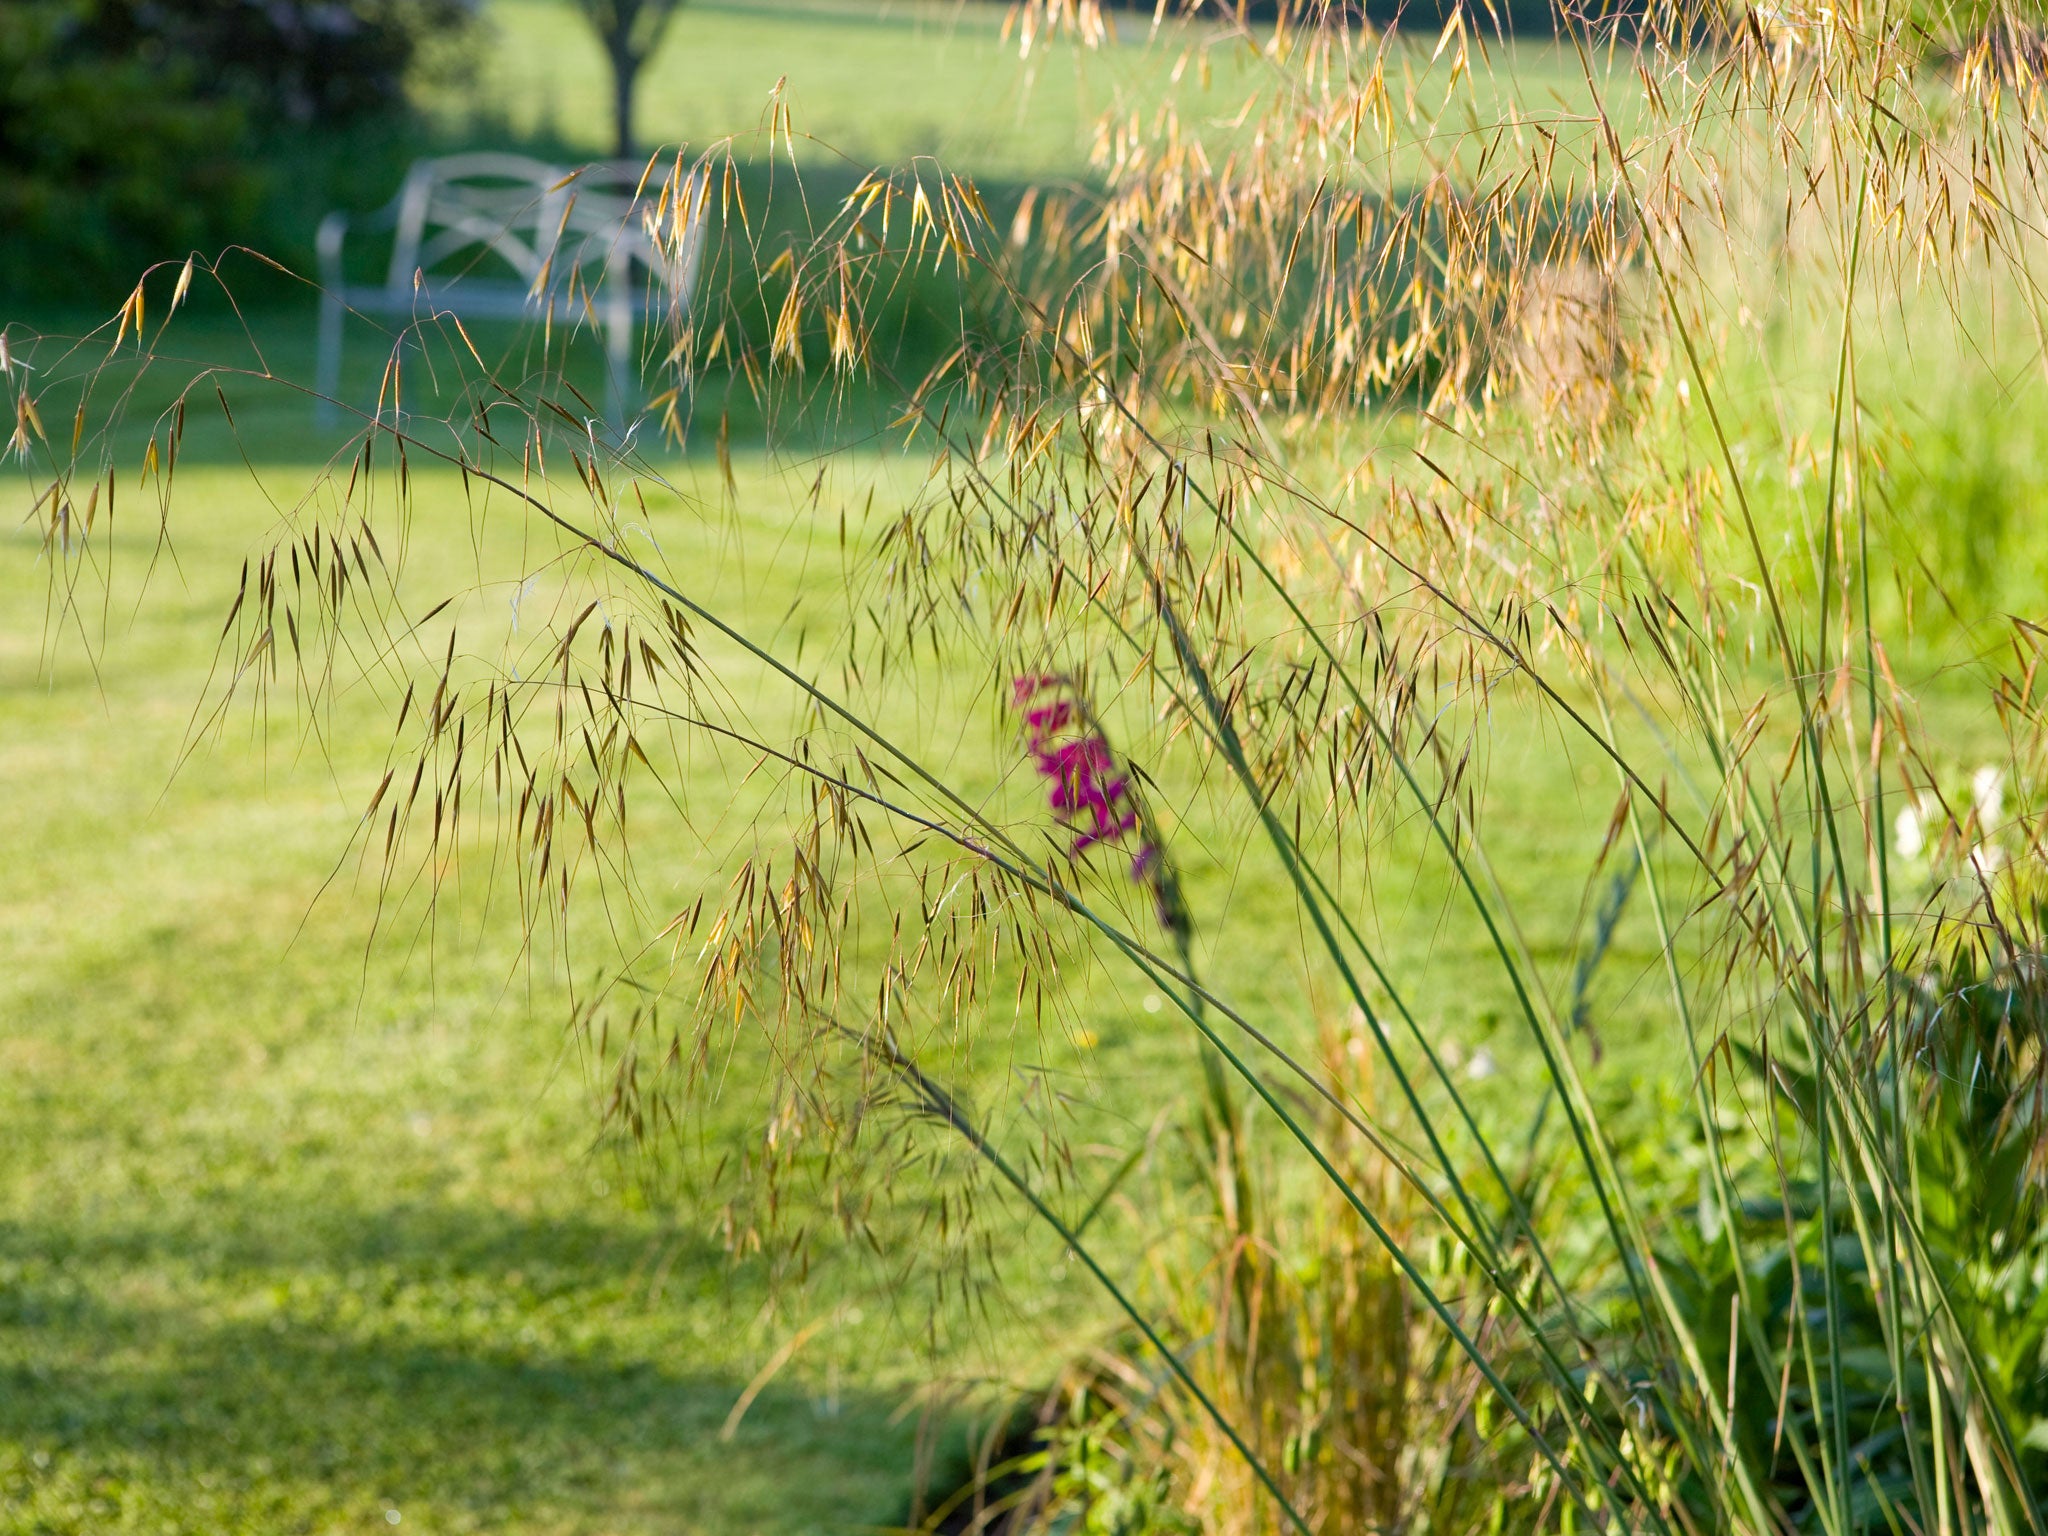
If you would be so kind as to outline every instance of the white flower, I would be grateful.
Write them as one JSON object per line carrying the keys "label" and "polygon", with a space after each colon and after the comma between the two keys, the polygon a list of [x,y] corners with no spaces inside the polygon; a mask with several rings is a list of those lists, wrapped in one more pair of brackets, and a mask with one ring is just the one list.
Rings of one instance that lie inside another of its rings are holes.
{"label": "white flower", "polygon": [[1898,812],[1894,825],[1894,845],[1899,857],[1908,860],[1917,859],[1925,849],[1925,834],[1920,814],[1916,806],[1909,805]]}
{"label": "white flower", "polygon": [[1466,1069],[1466,1075],[1470,1080],[1481,1081],[1491,1077],[1496,1072],[1496,1063],[1489,1049],[1484,1045],[1475,1050]]}
{"label": "white flower", "polygon": [[1931,792],[1922,792],[1899,812],[1894,821],[1894,847],[1901,858],[1910,861],[1919,859],[1931,852],[1930,843],[1939,836],[1948,821],[1939,796]]}
{"label": "white flower", "polygon": [[1979,827],[1990,828],[2002,821],[2005,774],[1995,766],[1987,765],[1975,771],[1972,780],[1972,796]]}

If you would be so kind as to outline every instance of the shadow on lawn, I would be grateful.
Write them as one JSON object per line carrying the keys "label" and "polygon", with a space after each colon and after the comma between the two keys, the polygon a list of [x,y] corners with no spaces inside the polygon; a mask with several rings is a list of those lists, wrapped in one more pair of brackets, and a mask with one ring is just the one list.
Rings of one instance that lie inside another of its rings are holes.
{"label": "shadow on lawn", "polygon": [[893,1423],[899,1400],[858,1390],[818,1400],[795,1384],[772,1383],[752,1405],[730,1445],[718,1433],[746,1382],[730,1372],[731,1344],[703,1362],[669,1329],[666,1346],[604,1325],[646,1305],[656,1267],[667,1268],[667,1309],[715,1307],[714,1339],[745,1327],[702,1283],[724,1264],[706,1243],[615,1233],[594,1222],[531,1219],[451,1206],[412,1206],[330,1220],[60,1231],[0,1224],[0,1440],[160,1483],[295,1488],[297,1500],[326,1506],[409,1500],[491,1522],[542,1509],[572,1519],[782,1511],[871,1523],[898,1510],[913,1457],[914,1422]]}

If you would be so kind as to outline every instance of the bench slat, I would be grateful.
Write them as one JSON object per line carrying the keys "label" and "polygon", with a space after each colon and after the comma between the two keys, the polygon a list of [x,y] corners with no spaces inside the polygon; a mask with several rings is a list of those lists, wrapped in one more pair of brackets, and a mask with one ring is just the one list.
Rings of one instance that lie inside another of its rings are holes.
{"label": "bench slat", "polygon": [[[709,197],[701,168],[682,198],[684,235],[678,260],[671,261],[640,222],[656,202],[662,183],[643,191],[641,166],[598,165],[571,178],[558,167],[517,155],[481,153],[415,162],[390,205],[358,221],[336,212],[323,221],[318,238],[323,286],[318,395],[322,417],[330,417],[339,375],[343,317],[348,310],[383,316],[538,319],[550,313],[562,324],[593,317],[607,333],[614,412],[624,396],[633,327],[688,312],[699,268]],[[343,247],[351,228],[392,231],[386,282],[376,285],[346,282]]]}

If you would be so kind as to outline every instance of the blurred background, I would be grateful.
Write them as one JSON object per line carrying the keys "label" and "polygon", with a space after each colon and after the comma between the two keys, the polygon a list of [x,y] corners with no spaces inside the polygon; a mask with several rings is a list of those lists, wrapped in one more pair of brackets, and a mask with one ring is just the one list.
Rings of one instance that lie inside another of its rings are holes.
{"label": "blurred background", "polygon": [[[864,166],[940,154],[950,168],[989,180],[1084,174],[1096,116],[1124,81],[1115,69],[1052,53],[1026,68],[998,41],[1007,15],[1002,4],[911,0],[688,0],[11,0],[0,12],[0,301],[11,308],[117,305],[148,264],[245,245],[302,274],[311,273],[315,227],[328,209],[370,210],[389,198],[412,160],[469,149],[513,150],[568,164],[709,142],[760,127],[780,80],[810,155]],[[1488,13],[1510,31],[1549,33],[1549,6],[1521,0]],[[1384,3],[1372,15],[1420,29],[1442,25],[1442,5]],[[237,283],[253,303],[295,296],[282,275],[249,271]],[[1153,22],[1150,7],[1119,12],[1121,30],[1142,42]]]}

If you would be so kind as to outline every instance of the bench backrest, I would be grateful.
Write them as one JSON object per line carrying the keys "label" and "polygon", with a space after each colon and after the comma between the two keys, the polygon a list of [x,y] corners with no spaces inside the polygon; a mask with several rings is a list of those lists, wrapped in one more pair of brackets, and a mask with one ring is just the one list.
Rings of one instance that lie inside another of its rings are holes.
{"label": "bench backrest", "polygon": [[386,215],[394,232],[387,284],[395,298],[411,291],[416,273],[432,278],[517,285],[540,299],[575,286],[593,292],[608,279],[623,293],[635,277],[651,278],[655,290],[687,295],[696,277],[706,189],[702,175],[687,179],[687,238],[666,243],[677,256],[666,255],[644,227],[661,194],[660,177],[646,177],[641,165],[595,165],[572,175],[544,162],[510,154],[478,153],[415,162]]}

